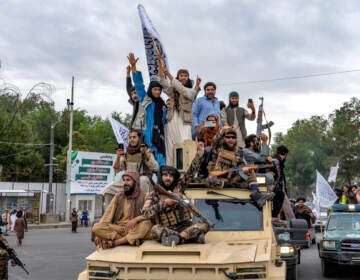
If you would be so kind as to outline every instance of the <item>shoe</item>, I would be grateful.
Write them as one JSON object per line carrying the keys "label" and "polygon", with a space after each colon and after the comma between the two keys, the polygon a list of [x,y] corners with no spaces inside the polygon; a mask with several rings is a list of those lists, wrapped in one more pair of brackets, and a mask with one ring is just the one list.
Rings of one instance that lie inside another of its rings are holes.
{"label": "shoe", "polygon": [[264,194],[257,191],[253,191],[250,195],[250,198],[255,202],[257,206],[261,208],[265,205],[266,201],[270,200],[274,200],[273,199],[275,195],[274,193],[270,193]]}
{"label": "shoe", "polygon": [[139,247],[140,246],[142,245],[143,241],[142,239],[136,239],[135,242],[135,246]]}
{"label": "shoe", "polygon": [[195,239],[195,243],[201,244],[205,244],[205,235],[204,233],[200,233]]}
{"label": "shoe", "polygon": [[170,247],[175,246],[179,244],[181,240],[179,236],[174,234],[167,236],[163,235],[161,239],[161,244],[165,246],[169,246]]}

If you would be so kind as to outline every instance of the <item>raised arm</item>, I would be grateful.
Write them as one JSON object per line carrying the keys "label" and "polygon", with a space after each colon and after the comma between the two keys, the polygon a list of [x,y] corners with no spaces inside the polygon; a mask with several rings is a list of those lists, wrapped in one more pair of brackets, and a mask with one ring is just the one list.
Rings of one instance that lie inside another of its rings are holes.
{"label": "raised arm", "polygon": [[136,58],[134,54],[133,53],[129,53],[128,57],[129,63],[131,67],[131,70],[133,74],[133,80],[135,85],[135,89],[138,95],[139,101],[140,102],[142,102],[146,95],[146,92],[143,80],[142,75],[140,71],[137,71],[136,64],[139,58]]}

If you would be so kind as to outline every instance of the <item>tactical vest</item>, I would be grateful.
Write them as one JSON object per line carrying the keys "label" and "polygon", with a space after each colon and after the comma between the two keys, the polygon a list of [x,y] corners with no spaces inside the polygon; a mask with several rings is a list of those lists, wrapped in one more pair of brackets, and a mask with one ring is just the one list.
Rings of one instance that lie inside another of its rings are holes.
{"label": "tactical vest", "polygon": [[185,221],[191,221],[192,218],[189,210],[185,208],[176,207],[175,209],[169,207],[155,217],[155,220],[156,224],[160,224],[166,227],[170,227],[174,225],[177,225]]}
{"label": "tactical vest", "polygon": [[137,171],[138,171],[140,175],[143,175],[152,176],[152,172],[148,169],[144,161],[143,166],[141,166],[142,158],[143,156],[141,152],[133,154],[126,153],[125,160],[125,162],[126,170]]}
{"label": "tactical vest", "polygon": [[[242,135],[243,141],[247,135],[247,131],[245,125],[245,113],[243,108],[239,107],[238,106],[235,110],[237,110],[237,116],[238,124]],[[227,121],[229,125],[233,125],[234,123],[235,114],[234,108],[226,107],[225,112],[226,110],[227,117]]]}

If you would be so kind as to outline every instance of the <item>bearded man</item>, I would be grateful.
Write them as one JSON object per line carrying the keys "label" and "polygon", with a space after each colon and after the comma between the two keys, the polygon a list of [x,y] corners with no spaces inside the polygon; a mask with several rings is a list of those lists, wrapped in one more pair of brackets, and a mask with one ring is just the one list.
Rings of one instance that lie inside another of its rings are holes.
{"label": "bearded man", "polygon": [[[172,76],[165,66],[159,63],[159,81],[163,88],[165,93],[170,97],[170,103],[167,111],[165,128],[166,164],[169,165],[174,166],[173,157],[173,148],[175,144],[183,143],[186,140],[191,138],[191,130],[193,118],[192,117],[192,106],[197,94],[200,90],[200,84],[201,80],[198,76],[194,89],[193,86],[193,82],[189,77],[189,71],[185,69],[178,70],[176,78]],[[169,78],[165,79],[165,74]]]}
{"label": "bearded man", "polygon": [[246,109],[239,107],[239,94],[235,91],[229,92],[229,105],[221,111],[221,120],[224,126],[229,126],[233,128],[236,132],[238,137],[237,138],[237,145],[241,147],[245,147],[245,138],[247,135],[247,131],[245,125],[245,119],[254,120],[256,116],[255,108],[253,102],[248,102],[247,107],[251,109],[252,113],[248,113]]}
{"label": "bearded man", "polygon": [[[242,185],[248,186],[252,190],[251,197],[258,207],[262,207],[267,200],[273,199],[274,193],[266,194],[259,193],[255,172],[246,169],[246,162],[243,155],[243,151],[241,147],[237,146],[237,134],[235,130],[226,126],[215,136],[214,147],[210,150],[205,149],[203,142],[197,142],[197,153],[185,175],[185,184],[191,182],[192,180],[197,181],[196,176],[201,179],[206,178],[205,183],[208,187],[215,188],[236,188]],[[246,180],[240,176],[238,172],[235,172],[231,174],[227,173],[221,176],[208,176],[209,172],[214,171],[222,171],[234,167],[243,167],[243,172],[246,173],[248,178]]]}
{"label": "bearded man", "polygon": [[[154,189],[149,178],[151,178],[153,174],[157,172],[159,168],[159,166],[151,150],[149,149],[141,143],[141,131],[137,130],[131,130],[129,133],[129,145],[125,153],[123,148],[119,148],[116,152],[117,156],[113,166],[115,174],[125,170],[130,170],[139,172],[140,176],[140,185],[142,189],[145,193],[149,193]],[[105,210],[116,193],[123,189],[123,184],[122,180],[117,180],[106,187],[103,192],[104,196],[104,205]]]}
{"label": "bearded man", "polygon": [[145,201],[145,194],[141,189],[139,175],[137,171],[126,171],[123,175],[124,187],[123,191],[118,192],[112,200],[98,224],[94,225],[92,232],[96,237],[95,241],[96,245],[101,243],[103,249],[106,249],[125,244],[138,245],[141,240],[149,239],[152,222],[142,215],[140,214]]}
{"label": "bearded man", "polygon": [[[203,222],[193,223],[191,212],[186,208],[179,205],[177,200],[172,199],[167,196],[154,191],[149,196],[144,205],[142,212],[144,216],[150,219],[153,219],[155,224],[151,230],[151,237],[166,246],[172,246],[172,244],[187,243],[193,242],[196,243],[205,243],[205,235],[210,229],[209,225]],[[168,191],[175,193],[181,197],[178,184],[180,175],[178,171],[173,166],[161,166],[158,181],[159,185]]]}

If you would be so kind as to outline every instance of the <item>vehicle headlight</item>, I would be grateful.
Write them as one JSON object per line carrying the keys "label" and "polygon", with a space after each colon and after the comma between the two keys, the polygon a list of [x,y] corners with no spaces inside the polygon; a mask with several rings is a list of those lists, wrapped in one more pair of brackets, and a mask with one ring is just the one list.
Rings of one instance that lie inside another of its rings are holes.
{"label": "vehicle headlight", "polygon": [[289,256],[294,255],[295,251],[295,248],[292,246],[284,245],[286,246],[282,245],[280,247],[280,256]]}
{"label": "vehicle headlight", "polygon": [[323,244],[323,248],[326,250],[336,250],[336,241],[334,241],[324,240],[322,244]]}

